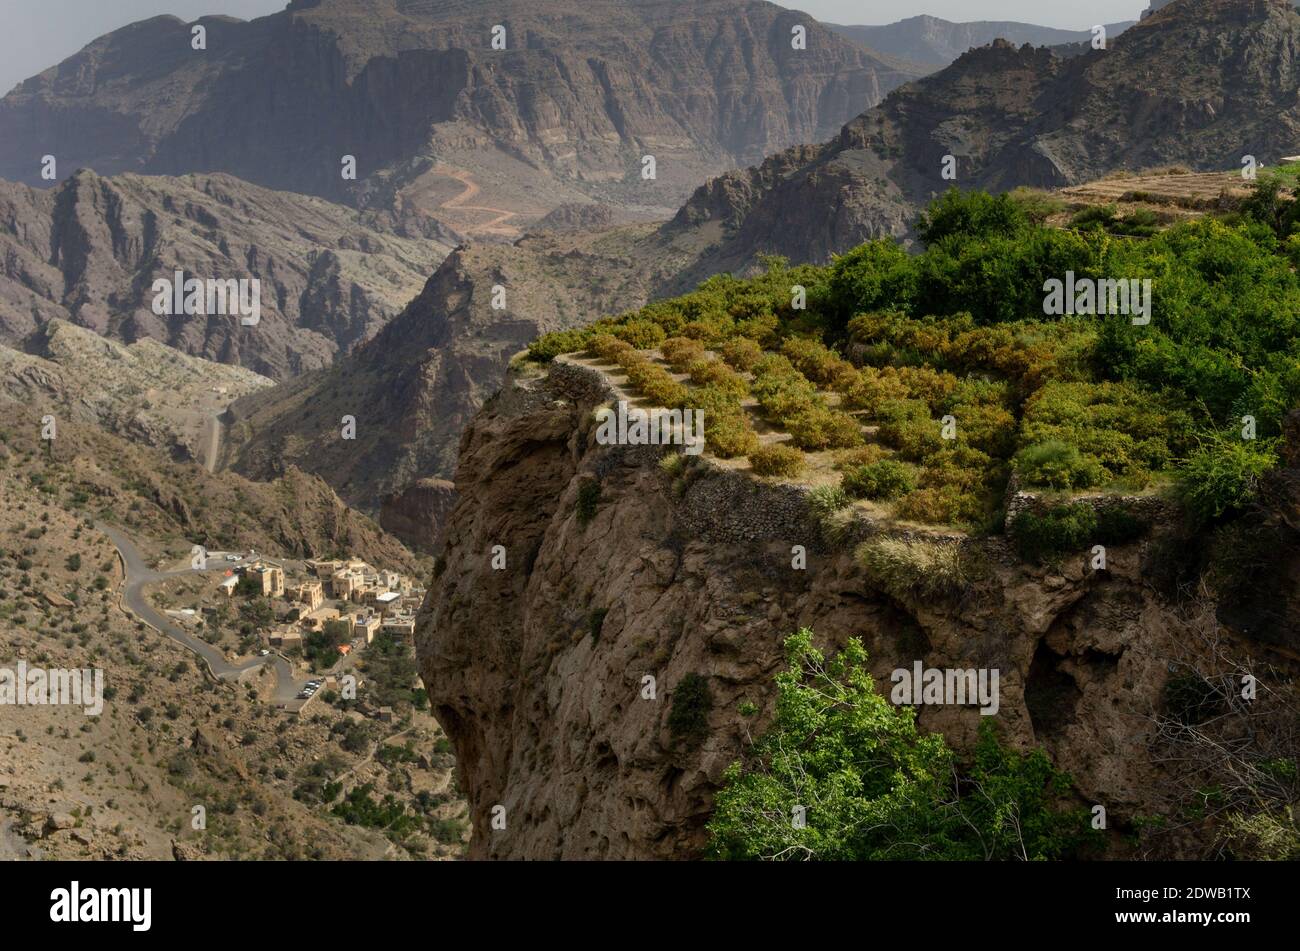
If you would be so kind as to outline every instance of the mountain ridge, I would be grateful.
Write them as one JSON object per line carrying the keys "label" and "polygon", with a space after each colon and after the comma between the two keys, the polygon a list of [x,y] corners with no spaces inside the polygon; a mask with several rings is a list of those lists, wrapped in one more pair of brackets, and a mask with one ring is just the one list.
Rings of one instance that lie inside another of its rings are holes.
{"label": "mountain ridge", "polygon": [[[207,49],[190,49],[190,25],[163,16],[103,36],[63,63],[27,80],[0,102],[0,176],[40,186],[38,157],[52,153],[65,168],[89,166],[102,174],[226,172],[265,187],[302,192],[366,207],[381,204],[473,234],[482,219],[443,206],[458,185],[442,168],[466,168],[495,204],[538,218],[564,202],[598,197],[625,206],[675,207],[689,188],[708,175],[758,158],[774,149],[821,138],[921,70],[865,51],[806,16],[759,0],[705,0],[688,8],[662,0],[595,0],[575,6],[508,0],[492,10],[458,0],[431,5],[405,0],[321,0],[247,22],[205,18]],[[658,159],[654,188],[641,181],[641,157],[649,152]],[[339,166],[346,154],[357,160],[356,182],[344,179]],[[807,49],[792,49],[792,29],[807,29]],[[492,49],[494,26],[504,27],[505,50]]]}
{"label": "mountain ridge", "polygon": [[[937,68],[947,66],[969,49],[986,45],[999,37],[1017,45],[1027,43],[1034,46],[1057,46],[1091,41],[1092,30],[1074,30],[1048,27],[1016,21],[978,21],[956,22],[923,14],[887,24],[872,25],[826,24],[829,28],[868,48]],[[1105,25],[1108,38],[1116,37],[1137,21],[1122,21]]]}

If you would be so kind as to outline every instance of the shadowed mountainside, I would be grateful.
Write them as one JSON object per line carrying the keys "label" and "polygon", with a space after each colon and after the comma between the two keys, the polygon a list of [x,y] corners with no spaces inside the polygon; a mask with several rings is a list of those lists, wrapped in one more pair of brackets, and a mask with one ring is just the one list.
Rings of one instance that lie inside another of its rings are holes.
{"label": "shadowed mountainside", "polygon": [[[0,176],[39,185],[39,156],[53,154],[64,169],[91,166],[102,174],[224,171],[261,185],[390,208],[406,220],[435,218],[468,235],[517,236],[519,223],[569,201],[598,196],[630,208],[673,208],[700,179],[798,142],[817,141],[923,69],[866,51],[808,17],[758,0],[705,0],[687,5],[663,0],[591,0],[581,3],[504,0],[489,7],[470,0],[314,0],[250,22],[205,17],[206,50],[191,49],[191,26],[174,17],[154,17],[106,35],[60,65],[25,82],[0,102]],[[344,180],[340,166],[344,155],[356,156],[358,181]],[[641,181],[641,158],[657,157],[657,180]],[[792,29],[807,29],[807,49],[792,49]],[[504,50],[492,47],[496,26],[504,27]]]}

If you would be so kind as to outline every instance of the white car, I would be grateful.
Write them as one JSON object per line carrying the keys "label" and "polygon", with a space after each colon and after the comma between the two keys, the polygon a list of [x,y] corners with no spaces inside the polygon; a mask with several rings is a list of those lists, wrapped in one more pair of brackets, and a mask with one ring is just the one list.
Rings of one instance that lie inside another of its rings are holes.
{"label": "white car", "polygon": [[269,650],[264,649],[259,652],[260,656],[264,657],[269,655]]}

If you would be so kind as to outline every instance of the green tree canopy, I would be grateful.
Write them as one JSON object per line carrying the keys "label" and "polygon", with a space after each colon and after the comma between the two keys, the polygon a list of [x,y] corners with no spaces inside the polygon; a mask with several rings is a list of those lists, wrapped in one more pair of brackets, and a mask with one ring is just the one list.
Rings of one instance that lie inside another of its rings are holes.
{"label": "green tree canopy", "polygon": [[[1021,860],[1057,859],[1078,855],[1093,837],[1085,810],[1058,806],[1070,789],[1070,777],[1054,768],[1040,749],[1023,755],[1002,745],[986,722],[971,763],[964,767],[940,735],[918,733],[912,707],[894,707],[877,692],[861,642],[854,638],[829,662],[812,644],[813,633],[805,628],[785,641],[789,668],[776,676],[778,696],[775,720],[742,762],[728,768],[710,825],[712,855],[729,859],[874,860],[878,859]],[[796,807],[804,809],[802,825],[795,820]]]}

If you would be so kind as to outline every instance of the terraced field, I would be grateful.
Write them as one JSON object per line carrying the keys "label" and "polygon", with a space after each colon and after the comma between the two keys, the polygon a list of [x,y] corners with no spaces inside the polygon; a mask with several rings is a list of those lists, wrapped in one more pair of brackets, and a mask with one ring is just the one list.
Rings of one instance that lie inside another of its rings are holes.
{"label": "terraced field", "polygon": [[[532,344],[529,358],[542,363],[563,356],[603,369],[644,406],[704,410],[707,451],[718,461],[765,478],[794,479],[814,485],[828,507],[872,505],[898,521],[979,531],[1002,530],[1010,486],[1067,502],[1082,494],[1151,494],[1201,466],[1215,492],[1232,496],[1206,503],[1210,516],[1248,496],[1252,475],[1275,463],[1272,446],[1290,390],[1298,386],[1289,303],[1298,297],[1294,269],[1254,232],[1212,219],[1159,230],[1149,241],[1114,241],[1108,226],[1068,231],[1033,222],[1012,197],[953,193],[923,219],[926,253],[911,256],[889,242],[869,242],[825,267],[791,267],[774,259],[765,275],[746,280],[719,275],[689,294],[580,329],[549,334]],[[1148,279],[1155,288],[1149,325],[1101,305],[1092,313],[1057,317],[1045,312],[1046,283],[1069,272],[1084,281]],[[1236,473],[1225,484],[1217,481],[1222,466]]]}

